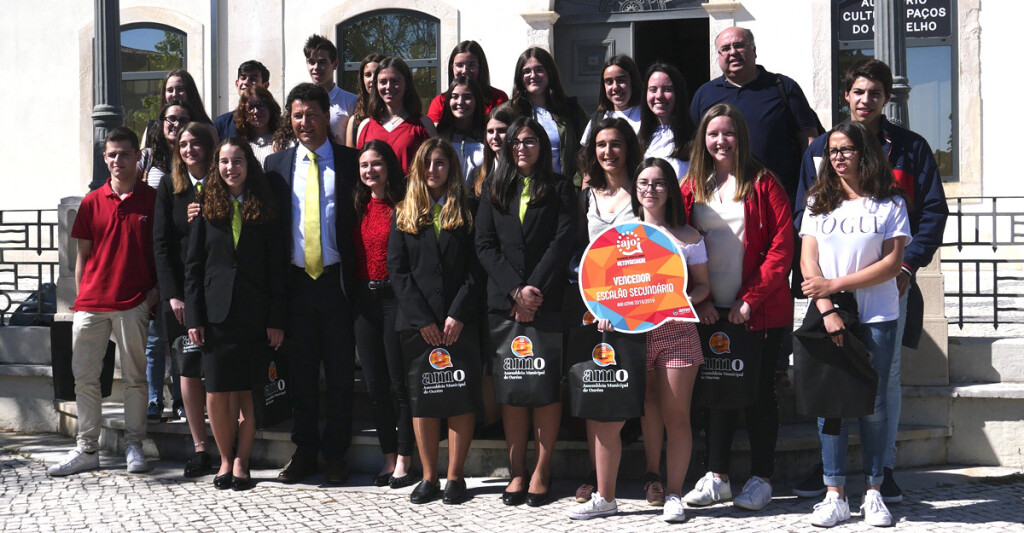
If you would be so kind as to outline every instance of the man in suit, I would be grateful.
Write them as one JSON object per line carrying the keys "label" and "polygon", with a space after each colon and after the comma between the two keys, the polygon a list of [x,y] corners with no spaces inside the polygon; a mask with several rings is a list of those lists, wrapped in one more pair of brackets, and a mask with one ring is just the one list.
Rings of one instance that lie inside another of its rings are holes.
{"label": "man in suit", "polygon": [[[317,85],[305,83],[297,86],[288,94],[285,108],[298,145],[268,157],[265,164],[267,174],[279,197],[283,223],[287,225],[291,267],[288,274],[289,312],[287,335],[291,365],[294,424],[291,438],[297,447],[291,461],[279,475],[280,482],[294,483],[316,473],[318,453],[322,452],[326,461],[326,481],[338,485],[348,479],[343,457],[351,441],[351,422],[354,352],[353,320],[349,295],[353,294],[355,258],[351,235],[355,220],[352,191],[357,178],[358,151],[330,142],[330,102],[327,91]],[[319,379],[321,362],[326,380],[325,425],[322,434],[319,429]]]}
{"label": "man in suit", "polygon": [[[252,85],[261,85],[265,88],[269,88],[269,71],[260,61],[250,60],[241,64],[238,68],[235,86],[239,96]],[[235,118],[235,109],[216,117],[214,121],[214,126],[221,141],[236,135]]]}

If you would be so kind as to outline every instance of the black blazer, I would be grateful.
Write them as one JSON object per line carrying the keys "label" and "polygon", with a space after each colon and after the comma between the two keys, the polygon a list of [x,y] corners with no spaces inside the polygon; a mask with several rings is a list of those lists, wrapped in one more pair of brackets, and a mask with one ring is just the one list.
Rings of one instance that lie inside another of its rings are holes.
{"label": "black blazer", "polygon": [[399,304],[396,322],[396,330],[419,329],[432,323],[442,325],[448,315],[464,323],[475,322],[478,314],[478,293],[479,265],[476,260],[472,233],[463,227],[453,231],[442,229],[439,236],[435,239],[432,227],[421,228],[420,233],[412,234],[398,230],[393,221],[389,237],[387,262],[389,277]]}
{"label": "black blazer", "polygon": [[[349,297],[353,296],[356,259],[351,235],[356,223],[356,217],[353,202],[353,190],[358,178],[358,151],[352,148],[337,145],[328,140],[333,147],[335,172],[335,219],[336,245],[341,258],[341,284]],[[284,226],[288,263],[294,244],[292,240],[292,188],[296,146],[270,155],[265,160],[265,171],[280,202],[280,223]]]}
{"label": "black blazer", "polygon": [[254,224],[243,222],[237,250],[234,246],[230,221],[209,221],[202,217],[193,220],[185,268],[186,326],[191,328],[224,322],[233,311],[232,321],[265,323],[267,327],[283,329],[286,322],[286,272],[288,257],[282,224],[274,223]]}
{"label": "black blazer", "polygon": [[528,207],[523,222],[519,220],[518,206],[521,190],[514,196],[507,213],[503,213],[490,202],[489,197],[492,180],[488,179],[483,186],[476,222],[475,243],[479,260],[487,276],[487,304],[491,311],[506,312],[511,309],[513,302],[509,294],[519,285],[531,285],[541,290],[545,300],[540,311],[557,311],[561,308],[569,261],[571,257],[576,223],[576,195],[572,183],[560,175],[555,175],[553,191],[538,205]]}
{"label": "black blazer", "polygon": [[184,266],[187,253],[190,231],[187,215],[187,205],[196,201],[196,190],[189,179],[189,187],[181,193],[175,195],[172,176],[167,174],[158,184],[154,217],[154,252],[160,298],[166,300],[173,298],[185,299],[184,282]]}

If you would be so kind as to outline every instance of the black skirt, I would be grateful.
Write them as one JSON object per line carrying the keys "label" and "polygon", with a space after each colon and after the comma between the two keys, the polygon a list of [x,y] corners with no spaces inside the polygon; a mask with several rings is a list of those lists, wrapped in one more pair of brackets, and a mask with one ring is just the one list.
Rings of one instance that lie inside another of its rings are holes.
{"label": "black skirt", "polygon": [[267,341],[265,328],[256,327],[252,324],[236,323],[229,318],[225,323],[209,324],[205,327],[205,342],[202,352],[202,368],[205,379],[205,388],[207,392],[252,391],[252,375],[259,351],[266,350]]}

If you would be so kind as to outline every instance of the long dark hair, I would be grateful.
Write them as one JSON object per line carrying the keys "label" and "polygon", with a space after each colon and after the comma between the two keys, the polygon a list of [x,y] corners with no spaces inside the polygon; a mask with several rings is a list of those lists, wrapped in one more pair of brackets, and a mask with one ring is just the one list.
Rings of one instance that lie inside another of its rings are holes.
{"label": "long dark hair", "polygon": [[[373,84],[376,89],[379,73],[388,68],[393,68],[404,78],[405,88],[402,102],[404,109],[410,116],[422,114],[422,104],[415,85],[411,70],[401,57],[391,56],[380,61],[374,73]],[[371,96],[369,111],[369,116],[378,121],[382,120],[388,112],[387,106],[376,90]]]}
{"label": "long dark hair", "polygon": [[[373,52],[364,57],[359,66],[359,76],[356,93],[358,98],[355,110],[351,119],[358,125],[361,121],[369,116],[369,106],[372,98],[372,94],[366,90],[363,78],[367,65],[371,63],[379,63],[387,57],[384,54]],[[376,92],[375,83],[372,82],[374,90]]]}
{"label": "long dark hair", "polygon": [[179,77],[185,82],[186,99],[192,112],[191,117],[193,121],[202,122],[206,124],[212,124],[212,121],[205,110],[201,97],[194,79],[188,71],[183,69],[175,69],[168,72],[163,79],[160,86],[160,101],[166,103],[166,86],[169,79],[173,77]]}
{"label": "long dark hair", "polygon": [[[484,161],[482,166],[478,170],[478,174],[475,179],[472,191],[475,196],[480,196],[483,183],[487,177],[494,169],[497,156],[496,152],[489,147],[486,143],[486,126],[492,120],[496,120],[510,126],[519,116],[515,109],[507,103],[505,103],[492,109],[487,118],[485,125],[484,140],[485,144],[484,149]],[[506,139],[508,138],[506,130]]]}
{"label": "long dark hair", "polygon": [[[359,152],[360,156],[367,151],[373,151],[380,155],[384,162],[387,169],[387,175],[385,189],[385,197],[393,205],[401,201],[405,192],[405,177],[402,172],[402,166],[390,145],[381,140],[374,139],[365,143]],[[367,205],[372,195],[372,190],[359,179],[357,179],[353,191],[353,198],[357,219],[362,219]]]}
{"label": "long dark hair", "polygon": [[251,143],[255,138],[255,131],[250,122],[250,116],[248,108],[249,101],[254,98],[258,98],[267,106],[269,115],[268,132],[273,135],[280,127],[282,115],[281,107],[276,101],[270,91],[257,83],[247,88],[240,96],[239,102],[235,112],[235,126],[239,136]]}
{"label": "long dark hair", "polygon": [[604,73],[610,66],[617,66],[623,69],[629,77],[630,89],[630,97],[627,103],[627,107],[633,107],[642,103],[643,94],[642,89],[643,85],[638,67],[632,58],[624,54],[621,54],[610,57],[605,63],[602,69],[599,91],[597,102],[597,113],[601,115],[615,110],[614,105],[607,96],[604,84]]}
{"label": "long dark hair", "polygon": [[[213,134],[207,125],[199,122],[190,122],[182,131],[179,135],[179,145],[173,151],[172,157],[173,167],[171,175],[173,182],[173,193],[180,194],[186,191],[191,185],[191,180],[187,165],[180,155],[180,135],[187,132],[194,136],[206,153],[207,162],[206,169],[208,170],[210,161],[212,160],[216,148]],[[206,176],[197,176],[199,180]]]}
{"label": "long dark hair", "polygon": [[501,150],[501,155],[493,174],[489,195],[489,199],[493,206],[505,215],[509,212],[509,208],[516,194],[516,182],[518,175],[518,169],[511,145],[523,128],[529,129],[538,139],[540,152],[530,182],[530,199],[528,205],[535,206],[544,200],[549,193],[553,195],[554,183],[557,178],[553,168],[551,143],[544,129],[536,120],[529,117],[519,117],[510,126]]}
{"label": "long dark hair", "polygon": [[[665,193],[667,197],[665,208],[665,220],[668,227],[673,228],[680,227],[688,224],[684,203],[675,170],[669,162],[661,158],[648,157],[641,162],[633,173],[632,180],[634,184],[642,172],[648,168],[655,167],[661,171],[666,181]],[[643,221],[643,208],[636,196],[641,192],[634,187],[631,199],[633,214]]]}
{"label": "long dark hair", "polygon": [[[862,192],[876,201],[881,201],[895,196],[905,199],[909,210],[909,200],[904,192],[896,183],[891,166],[879,143],[866,126],[859,122],[847,121],[835,126],[828,134],[827,141],[836,133],[841,133],[848,137],[859,155],[857,169]],[[808,191],[807,198],[813,198],[813,202],[808,202],[808,208],[813,215],[820,215],[832,212],[844,201],[848,199],[848,195],[842,184],[842,179],[835,171],[831,163],[829,142],[825,142],[817,179]]]}
{"label": "long dark hair", "polygon": [[444,104],[441,118],[437,126],[437,130],[440,136],[450,139],[452,135],[456,130],[456,119],[451,110],[451,95],[458,86],[469,88],[474,104],[474,110],[470,120],[470,129],[460,131],[462,134],[479,140],[483,140],[486,121],[486,115],[484,111],[487,102],[480,85],[474,80],[466,76],[458,76],[450,85],[449,89],[444,94]]}
{"label": "long dark hair", "polygon": [[629,178],[634,178],[630,173],[630,169],[636,169],[643,157],[643,153],[633,129],[625,119],[617,117],[614,118],[603,118],[592,124],[585,147],[581,150],[578,164],[578,168],[587,173],[589,186],[598,189],[603,189],[608,186],[603,169],[600,165],[596,152],[596,137],[602,131],[608,129],[616,129],[624,139],[626,154],[625,169]]}
{"label": "long dark hair", "polygon": [[222,142],[214,153],[206,183],[203,189],[203,217],[210,221],[219,221],[230,220],[233,211],[230,192],[220,173],[218,164],[221,151],[228,146],[235,146],[243,151],[246,161],[246,174],[241,211],[243,221],[258,224],[274,221],[277,216],[274,197],[268,180],[249,143],[240,137],[234,136]]}
{"label": "long dark hair", "polygon": [[684,161],[690,161],[691,143],[694,137],[695,126],[688,110],[688,103],[690,99],[687,85],[684,77],[678,69],[673,66],[663,63],[655,63],[647,70],[643,89],[644,103],[641,108],[641,125],[638,133],[638,137],[644,149],[650,145],[652,138],[660,123],[647,104],[646,95],[652,75],[658,72],[666,74],[672,82],[674,93],[674,107],[671,113],[669,126],[673,134],[674,148],[671,157]]}
{"label": "long dark hair", "polygon": [[515,67],[513,92],[510,101],[512,106],[525,116],[533,116],[533,107],[523,81],[522,70],[526,62],[530,59],[536,59],[546,71],[548,79],[548,86],[546,98],[547,110],[558,116],[565,117],[568,111],[567,102],[567,97],[561,82],[559,72],[556,64],[550,53],[540,47],[530,47],[519,56]]}
{"label": "long dark hair", "polygon": [[467,40],[459,43],[454,47],[450,54],[448,62],[449,81],[449,85],[455,81],[454,68],[453,68],[455,56],[462,53],[469,53],[476,57],[479,65],[476,81],[480,84],[481,88],[487,92],[487,96],[489,99],[491,89],[488,64],[487,59],[481,46],[475,41],[471,40]]}
{"label": "long dark hair", "polygon": [[[183,100],[175,99],[164,104],[159,111],[156,123],[157,131],[155,134],[156,141],[153,147],[153,158],[152,167],[155,167],[167,174],[172,172],[173,152],[178,147],[170,147],[164,132],[164,124],[167,112],[172,107],[177,106],[182,108],[189,113],[189,123],[193,122],[193,111],[190,105]],[[185,131],[184,124],[179,131]]]}

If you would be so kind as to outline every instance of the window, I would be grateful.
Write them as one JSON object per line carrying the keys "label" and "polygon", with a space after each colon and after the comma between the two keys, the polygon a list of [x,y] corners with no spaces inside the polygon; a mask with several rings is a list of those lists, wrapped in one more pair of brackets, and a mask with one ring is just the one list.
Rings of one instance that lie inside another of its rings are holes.
{"label": "window", "polygon": [[185,34],[173,28],[159,24],[144,23],[124,25],[121,30],[122,98],[125,114],[125,125],[133,130],[141,137],[149,120],[155,120],[159,113],[161,99],[159,93],[160,85],[167,71],[186,68],[185,58],[186,42]]}
{"label": "window", "polygon": [[[911,90],[908,101],[910,129],[924,137],[933,151],[944,181],[958,181],[958,133],[956,81],[958,75],[957,56],[952,21],[956,20],[951,0],[931,0],[927,9],[915,7],[913,0],[907,0],[907,76]],[[849,118],[848,106],[843,97],[843,75],[848,67],[857,60],[874,57],[871,6],[864,7],[861,0],[841,0],[835,4],[839,31],[836,32],[838,53],[835,83],[835,115],[837,122]]]}
{"label": "window", "polygon": [[341,65],[338,84],[348,91],[356,93],[359,82],[359,64],[366,55],[376,52],[389,56],[399,56],[408,64],[412,71],[417,92],[423,101],[425,113],[431,99],[440,92],[439,29],[439,20],[421,13],[403,10],[374,11],[346,21],[337,26],[337,37]]}

